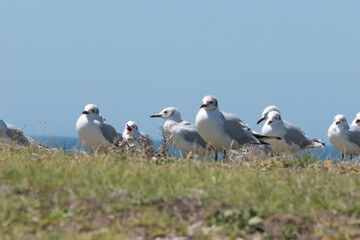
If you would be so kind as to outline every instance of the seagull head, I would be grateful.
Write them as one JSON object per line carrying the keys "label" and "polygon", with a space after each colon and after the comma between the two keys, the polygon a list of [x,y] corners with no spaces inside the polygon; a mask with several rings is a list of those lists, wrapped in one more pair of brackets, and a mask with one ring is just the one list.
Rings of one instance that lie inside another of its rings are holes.
{"label": "seagull head", "polygon": [[159,117],[164,119],[166,120],[170,119],[176,121],[181,121],[181,115],[179,111],[176,107],[168,107],[164,109],[163,109],[160,113],[151,115],[150,117],[153,118]]}
{"label": "seagull head", "polygon": [[258,124],[264,120],[266,120],[268,117],[269,112],[274,111],[278,112],[280,113],[279,109],[274,105],[269,105],[271,106],[266,107],[263,111],[261,118],[258,120],[257,124]]}
{"label": "seagull head", "polygon": [[124,135],[133,135],[134,132],[138,131],[138,126],[135,122],[131,121],[129,121],[125,124]]}
{"label": "seagull head", "polygon": [[336,115],[334,119],[334,124],[338,126],[339,127],[347,125],[346,117],[344,115],[340,114],[338,115]]}
{"label": "seagull head", "polygon": [[281,116],[279,112],[277,111],[270,111],[267,116],[267,124],[269,125],[273,125],[277,124],[280,120],[281,122]]}
{"label": "seagull head", "polygon": [[205,109],[207,111],[212,111],[217,109],[218,107],[218,102],[216,98],[216,97],[209,95],[207,96],[205,96],[202,101],[202,105],[199,107]]}
{"label": "seagull head", "polygon": [[356,114],[356,117],[354,121],[356,125],[357,124],[359,127],[360,125],[360,112]]}
{"label": "seagull head", "polygon": [[83,112],[81,113],[83,114],[91,116],[92,115],[99,115],[99,110],[98,106],[97,106],[94,104],[87,104],[85,107]]}

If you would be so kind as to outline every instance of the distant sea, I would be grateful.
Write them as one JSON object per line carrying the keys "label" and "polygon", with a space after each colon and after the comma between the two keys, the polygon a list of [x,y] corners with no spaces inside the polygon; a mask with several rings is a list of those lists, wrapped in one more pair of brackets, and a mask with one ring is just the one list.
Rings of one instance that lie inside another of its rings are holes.
{"label": "distant sea", "polygon": [[[32,136],[35,140],[49,147],[54,148],[60,149],[69,153],[70,154],[74,152],[74,150],[81,149],[85,151],[88,151],[87,147],[83,145],[79,138],[75,137],[62,137],[58,136],[54,137],[44,136]],[[340,159],[341,156],[339,152],[329,144],[326,144],[326,147],[322,149],[310,150],[306,150],[301,152],[301,154],[305,154],[310,153],[315,157],[321,160],[332,159]],[[161,144],[161,140],[155,140],[155,151]]]}

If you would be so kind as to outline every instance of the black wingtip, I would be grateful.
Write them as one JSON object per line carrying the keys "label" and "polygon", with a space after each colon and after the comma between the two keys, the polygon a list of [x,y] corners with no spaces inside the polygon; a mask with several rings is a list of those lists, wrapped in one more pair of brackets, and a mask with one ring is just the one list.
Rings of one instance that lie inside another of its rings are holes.
{"label": "black wingtip", "polygon": [[254,134],[252,135],[259,139],[275,139],[280,140],[283,138],[276,136],[269,136],[252,133]]}

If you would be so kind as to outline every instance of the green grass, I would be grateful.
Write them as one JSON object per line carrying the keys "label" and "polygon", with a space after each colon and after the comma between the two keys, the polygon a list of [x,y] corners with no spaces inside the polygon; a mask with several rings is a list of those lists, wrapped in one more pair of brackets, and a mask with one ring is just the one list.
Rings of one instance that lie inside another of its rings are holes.
{"label": "green grass", "polygon": [[122,153],[111,153],[94,156],[83,154],[72,155],[44,150],[9,147],[0,147],[0,239],[128,239],[139,237],[146,239],[153,239],[157,237],[184,237],[184,239],[235,239],[239,237],[245,239],[351,239],[360,236],[360,168],[357,163],[321,162],[309,156],[299,157],[249,158],[242,161],[231,161],[224,163],[186,159],[153,159],[142,156],[136,157]]}

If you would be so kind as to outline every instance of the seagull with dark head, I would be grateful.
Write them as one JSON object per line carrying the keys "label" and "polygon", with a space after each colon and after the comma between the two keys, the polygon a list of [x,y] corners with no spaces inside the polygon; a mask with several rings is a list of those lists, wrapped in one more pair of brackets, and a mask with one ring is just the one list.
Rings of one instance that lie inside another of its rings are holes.
{"label": "seagull with dark head", "polygon": [[121,134],[117,132],[115,128],[105,121],[105,119],[100,115],[98,106],[91,104],[87,104],[84,109],[76,124],[77,133],[81,141],[89,148],[90,152],[101,150],[117,145],[124,139]]}
{"label": "seagull with dark head", "polygon": [[[204,140],[216,149],[215,160],[217,160],[217,152],[223,150],[226,158],[226,150],[238,150],[246,146],[257,144],[267,144],[263,139],[271,139],[275,137],[263,136],[252,131],[249,125],[245,123],[235,115],[230,113],[226,113],[219,110],[217,99],[213,96],[208,95],[203,98],[201,107],[196,117],[196,126],[200,135],[204,138]],[[275,138],[280,139],[276,137]]]}

